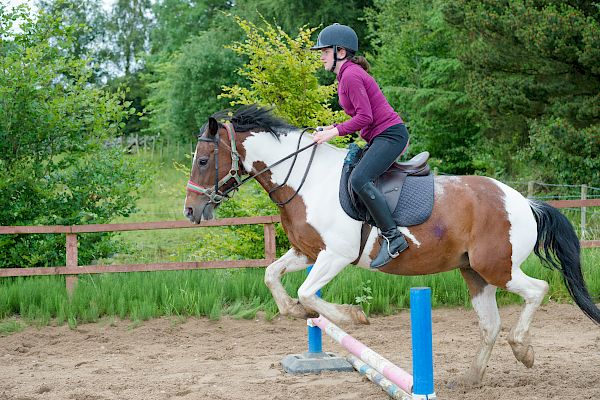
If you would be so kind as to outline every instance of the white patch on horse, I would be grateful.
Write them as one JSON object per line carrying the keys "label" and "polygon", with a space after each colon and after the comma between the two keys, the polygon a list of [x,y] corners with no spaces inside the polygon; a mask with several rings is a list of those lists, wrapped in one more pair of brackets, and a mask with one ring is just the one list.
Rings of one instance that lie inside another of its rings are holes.
{"label": "white patch on horse", "polygon": [[528,200],[517,191],[510,187],[494,179],[488,178],[492,182],[496,184],[504,193],[504,206],[511,226],[509,232],[509,238],[512,248],[512,253],[511,257],[513,268],[520,268],[521,263],[527,258],[532,251],[537,240],[537,224]]}
{"label": "white patch on horse", "polygon": [[370,255],[377,240],[379,235],[379,230],[375,227],[373,227],[370,232],[364,247],[363,251],[357,264],[357,266],[373,271],[380,271],[377,269],[371,269],[370,264],[372,260]]}
{"label": "white patch on horse", "polygon": [[434,184],[435,198],[438,199],[442,197],[445,193],[446,185],[457,184],[461,182],[460,177],[454,176],[436,176],[434,179]]}
{"label": "white patch on horse", "polygon": [[[322,144],[317,147],[312,166],[298,195],[302,198],[306,207],[307,222],[319,233],[327,248],[338,254],[357,257],[359,246],[361,222],[351,219],[343,210],[339,201],[339,184],[344,159],[347,151],[327,144]],[[246,151],[244,166],[249,171],[254,162],[261,161],[268,165],[272,164],[297,151],[300,131],[294,130],[285,135],[281,135],[279,141],[269,132],[257,132],[247,138],[243,144]],[[312,149],[307,149],[298,155],[293,172],[285,184],[295,190],[299,188],[308,165]],[[278,165],[271,170],[271,179],[273,184],[283,184],[293,162],[293,157]],[[312,136],[305,134],[300,144],[300,148],[312,143]]]}
{"label": "white patch on horse", "polygon": [[[194,166],[195,164],[196,166],[196,160],[197,152],[195,149],[194,152],[192,163],[192,170]],[[184,202],[184,210],[185,210],[188,199],[189,191],[186,190],[186,196]],[[185,212],[184,213],[185,215]]]}
{"label": "white patch on horse", "polygon": [[399,231],[405,236],[411,240],[417,247],[420,247],[421,243],[420,242],[410,231],[407,227],[398,227]]}

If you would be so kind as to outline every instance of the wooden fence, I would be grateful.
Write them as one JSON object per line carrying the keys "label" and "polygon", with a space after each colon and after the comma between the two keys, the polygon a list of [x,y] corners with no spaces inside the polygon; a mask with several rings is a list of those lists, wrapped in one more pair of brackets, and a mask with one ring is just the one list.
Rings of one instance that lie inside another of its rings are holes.
{"label": "wooden fence", "polygon": [[[0,234],[66,234],[66,266],[52,267],[20,268],[0,268],[0,277],[48,275],[67,275],[66,281],[67,289],[71,291],[79,274],[92,274],[112,272],[131,272],[181,270],[254,267],[264,267],[275,261],[276,257],[275,223],[280,222],[279,215],[238,218],[228,218],[208,221],[204,221],[197,225],[193,225],[188,221],[168,221],[114,224],[99,224],[64,226],[0,226]],[[77,235],[82,233],[109,232],[144,230],[172,229],[241,225],[253,225],[261,223],[264,227],[264,245],[265,251],[264,258],[258,259],[184,262],[174,262],[143,264],[98,265],[78,265],[77,245],[78,245]]]}
{"label": "wooden fence", "polygon": [[[66,266],[29,268],[0,268],[0,277],[48,275],[67,275],[66,281],[67,289],[71,291],[79,274],[92,274],[112,272],[130,272],[153,271],[252,267],[264,267],[276,260],[275,223],[280,222],[280,216],[266,216],[239,218],[228,218],[208,221],[204,221],[197,225],[193,225],[187,221],[167,221],[136,223],[59,226],[0,226],[0,234],[66,234]],[[143,264],[100,265],[78,265],[77,248],[77,235],[81,233],[108,232],[143,230],[172,229],[240,225],[251,225],[261,223],[264,227],[264,242],[265,254],[263,259],[181,262],[174,262]],[[596,207],[600,206],[600,199],[588,199],[586,200],[568,200],[548,201],[549,204],[557,208],[577,208]],[[600,240],[581,240],[582,247],[600,247]]]}

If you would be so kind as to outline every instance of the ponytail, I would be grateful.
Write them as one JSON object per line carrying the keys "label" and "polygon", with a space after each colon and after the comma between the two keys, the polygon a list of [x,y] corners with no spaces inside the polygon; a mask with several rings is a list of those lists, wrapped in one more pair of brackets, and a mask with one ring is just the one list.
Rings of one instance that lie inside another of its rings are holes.
{"label": "ponytail", "polygon": [[360,56],[352,55],[352,58],[351,56],[350,61],[354,62],[354,63],[359,65],[367,72],[369,72],[370,66],[369,62],[368,62],[364,56]]}

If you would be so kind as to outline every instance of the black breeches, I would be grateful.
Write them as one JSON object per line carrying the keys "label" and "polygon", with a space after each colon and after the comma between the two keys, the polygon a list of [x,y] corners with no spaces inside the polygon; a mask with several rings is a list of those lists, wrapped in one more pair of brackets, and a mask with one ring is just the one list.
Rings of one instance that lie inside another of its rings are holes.
{"label": "black breeches", "polygon": [[397,124],[387,129],[373,139],[364,155],[354,169],[350,178],[352,187],[354,191],[359,191],[367,182],[372,182],[386,171],[392,164],[403,152],[408,142],[408,132],[404,124]]}

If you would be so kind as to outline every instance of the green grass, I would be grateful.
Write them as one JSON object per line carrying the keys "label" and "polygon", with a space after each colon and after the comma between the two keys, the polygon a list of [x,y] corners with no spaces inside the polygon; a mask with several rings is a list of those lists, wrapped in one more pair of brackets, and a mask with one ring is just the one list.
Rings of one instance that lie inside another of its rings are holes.
{"label": "green grass", "polygon": [[[258,314],[268,320],[277,315],[276,305],[263,282],[264,269],[239,269],[235,270],[205,270],[89,275],[81,276],[71,299],[67,295],[63,276],[6,278],[0,281],[0,318],[5,320],[0,327],[0,334],[18,330],[23,324],[12,319],[16,315],[27,324],[46,325],[50,323],[65,324],[74,327],[81,323],[95,322],[102,318],[130,319],[135,324],[148,319],[162,316],[177,317],[199,316],[217,319],[224,315],[230,315],[235,318],[256,318]],[[458,271],[426,276],[412,277],[395,276],[349,267],[323,289],[323,296],[326,300],[338,303],[355,304],[357,298],[368,292],[372,298],[361,303],[368,314],[390,314],[409,307],[409,287],[428,286],[432,288],[432,303],[434,307],[447,306],[469,307],[470,299],[464,282]],[[549,281],[551,287],[546,300],[569,301],[569,296],[558,273],[542,267],[536,258],[532,257],[524,264],[524,270],[531,276]],[[585,276],[590,292],[597,296],[600,291],[600,249],[588,249],[583,252]],[[305,277],[305,272],[298,272],[284,276],[283,282],[289,294],[294,295]],[[498,304],[509,304],[522,302],[520,298],[504,291],[499,291]]]}

